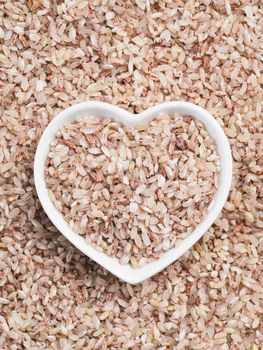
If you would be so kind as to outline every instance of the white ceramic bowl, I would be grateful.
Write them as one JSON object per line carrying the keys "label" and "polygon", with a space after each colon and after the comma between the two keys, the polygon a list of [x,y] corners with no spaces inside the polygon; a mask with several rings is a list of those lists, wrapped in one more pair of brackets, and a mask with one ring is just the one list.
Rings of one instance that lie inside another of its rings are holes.
{"label": "white ceramic bowl", "polygon": [[[84,102],[68,108],[59,114],[52,120],[43,133],[36,151],[34,165],[34,176],[36,189],[41,203],[45,211],[50,219],[56,227],[71,243],[86,255],[112,273],[124,281],[133,284],[141,282],[159,272],[177,259],[196,243],[200,238],[209,228],[219,215],[227,198],[231,186],[232,170],[232,160],[230,147],[227,139],[221,127],[209,112],[198,106],[187,102],[179,102],[169,102],[157,105],[139,114],[134,114],[112,105],[100,102]],[[96,116],[112,118],[127,125],[133,125],[148,122],[159,114],[164,112],[176,112],[182,115],[190,115],[203,123],[211,137],[214,139],[217,145],[221,163],[220,184],[214,198],[214,204],[207,214],[203,221],[196,227],[194,231],[183,240],[178,247],[173,248],[161,255],[160,259],[137,269],[133,269],[129,264],[125,265],[121,265],[116,258],[110,257],[103,253],[98,251],[86,242],[86,240],[72,231],[60,212],[56,209],[49,197],[44,177],[45,164],[49,149],[49,145],[62,125],[72,122],[77,117],[97,115]]]}

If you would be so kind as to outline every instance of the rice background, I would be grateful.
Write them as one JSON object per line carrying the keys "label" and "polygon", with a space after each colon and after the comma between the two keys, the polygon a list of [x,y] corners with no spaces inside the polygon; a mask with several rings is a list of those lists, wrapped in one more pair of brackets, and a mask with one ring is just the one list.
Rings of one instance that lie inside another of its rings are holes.
{"label": "rice background", "polygon": [[[0,349],[54,349],[58,350],[83,349],[149,349],[260,350],[263,342],[263,319],[262,315],[263,277],[262,255],[263,245],[262,199],[263,99],[263,3],[257,0],[193,1],[87,1],[81,0],[63,1],[6,1],[0,0],[0,109]],[[186,100],[207,108],[217,119],[229,137],[234,159],[234,177],[230,195],[221,216],[198,243],[183,257],[153,278],[134,286],[122,282],[81,254],[54,228],[42,210],[35,192],[32,168],[35,150],[42,132],[52,118],[64,108],[83,100],[100,100],[115,104],[136,113],[163,101]]]}

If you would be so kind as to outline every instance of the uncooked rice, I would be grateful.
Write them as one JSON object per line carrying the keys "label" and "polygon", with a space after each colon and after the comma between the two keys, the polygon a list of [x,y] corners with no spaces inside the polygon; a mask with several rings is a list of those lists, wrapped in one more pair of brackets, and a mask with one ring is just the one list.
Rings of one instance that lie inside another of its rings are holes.
{"label": "uncooked rice", "polygon": [[[0,348],[6,350],[89,350],[146,349],[171,350],[261,350],[263,342],[262,301],[263,290],[262,155],[263,125],[262,121],[263,99],[263,5],[261,0],[132,1],[128,0],[61,1],[35,0],[8,1],[2,0],[0,4],[0,117]],[[232,188],[222,214],[199,242],[182,257],[156,276],[135,286],[122,282],[80,253],[54,228],[41,208],[34,189],[33,160],[39,138],[50,120],[61,111],[71,105],[84,100],[99,100],[115,104],[135,113],[164,101],[183,100],[195,103],[207,109],[223,127],[230,141],[234,163]]]}
{"label": "uncooked rice", "polygon": [[121,264],[131,263],[132,267],[140,267],[159,258],[160,254],[179,244],[201,222],[210,206],[218,184],[219,159],[214,142],[201,123],[188,116],[183,117],[176,114],[163,114],[150,122],[133,127],[128,127],[114,121],[93,116],[81,118],[74,122],[63,127],[57,134],[55,140],[51,142],[50,151],[47,158],[45,177],[50,197],[58,211],[62,213],[74,232],[86,238],[87,242],[109,255],[118,258]]}

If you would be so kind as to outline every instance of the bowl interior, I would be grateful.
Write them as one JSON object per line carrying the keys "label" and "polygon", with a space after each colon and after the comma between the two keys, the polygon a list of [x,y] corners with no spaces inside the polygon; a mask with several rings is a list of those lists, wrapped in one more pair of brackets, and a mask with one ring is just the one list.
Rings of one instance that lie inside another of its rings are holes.
{"label": "bowl interior", "polygon": [[[220,213],[226,200],[231,185],[232,173],[232,162],[230,146],[226,137],[222,129],[210,113],[200,107],[190,103],[184,102],[168,102],[153,107],[139,114],[135,115],[119,108],[105,103],[97,102],[84,102],[68,108],[55,117],[47,127],[44,132],[39,142],[35,156],[34,169],[35,186],[41,203],[47,215],[59,231],[73,244],[81,251],[95,261],[115,275],[125,281],[132,284],[138,283],[148,278],[157,273],[177,259],[189,249],[208,229],[216,219]],[[190,115],[203,123],[208,132],[215,142],[217,146],[220,162],[221,169],[220,174],[219,187],[214,196],[214,203],[210,208],[202,222],[177,246],[162,254],[159,260],[147,264],[141,268],[133,269],[130,264],[125,265],[121,265],[116,258],[110,257],[103,253],[98,251],[86,242],[84,238],[72,231],[60,212],[55,207],[49,197],[44,177],[45,165],[50,143],[54,139],[57,132],[62,126],[71,122],[77,117],[92,116],[106,117],[114,119],[127,125],[133,126],[139,123],[147,123],[156,116],[161,113],[175,112],[184,115]]]}

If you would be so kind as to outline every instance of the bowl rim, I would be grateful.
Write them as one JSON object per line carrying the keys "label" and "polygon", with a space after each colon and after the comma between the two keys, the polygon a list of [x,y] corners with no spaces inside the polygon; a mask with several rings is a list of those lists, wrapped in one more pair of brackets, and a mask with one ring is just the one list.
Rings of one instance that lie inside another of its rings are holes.
{"label": "bowl rim", "polygon": [[[67,108],[54,117],[45,129],[39,141],[35,155],[34,164],[34,177],[35,185],[38,197],[43,208],[49,218],[54,225],[76,248],[116,276],[127,283],[136,284],[148,279],[168,266],[189,250],[203,235],[215,221],[221,212],[226,201],[230,190],[232,179],[232,162],[231,149],[227,138],[221,126],[209,112],[201,107],[192,103],[181,101],[165,102],[152,107],[138,114],[133,114],[124,109],[118,107],[104,102],[92,101],[88,101],[79,103]],[[203,123],[208,133],[215,141],[220,159],[220,178],[219,185],[214,198],[214,203],[212,207],[207,213],[205,217],[188,236],[181,241],[179,245],[161,254],[160,258],[152,263],[148,263],[142,267],[134,269],[130,264],[125,265],[121,265],[115,257],[110,257],[96,249],[85,241],[85,239],[72,231],[60,212],[55,207],[48,194],[44,177],[45,163],[50,146],[50,142],[54,139],[56,133],[62,126],[71,122],[79,116],[97,115],[103,117],[109,116],[114,119],[129,125],[148,122],[160,113],[170,113],[173,112],[183,115],[189,115]]]}

